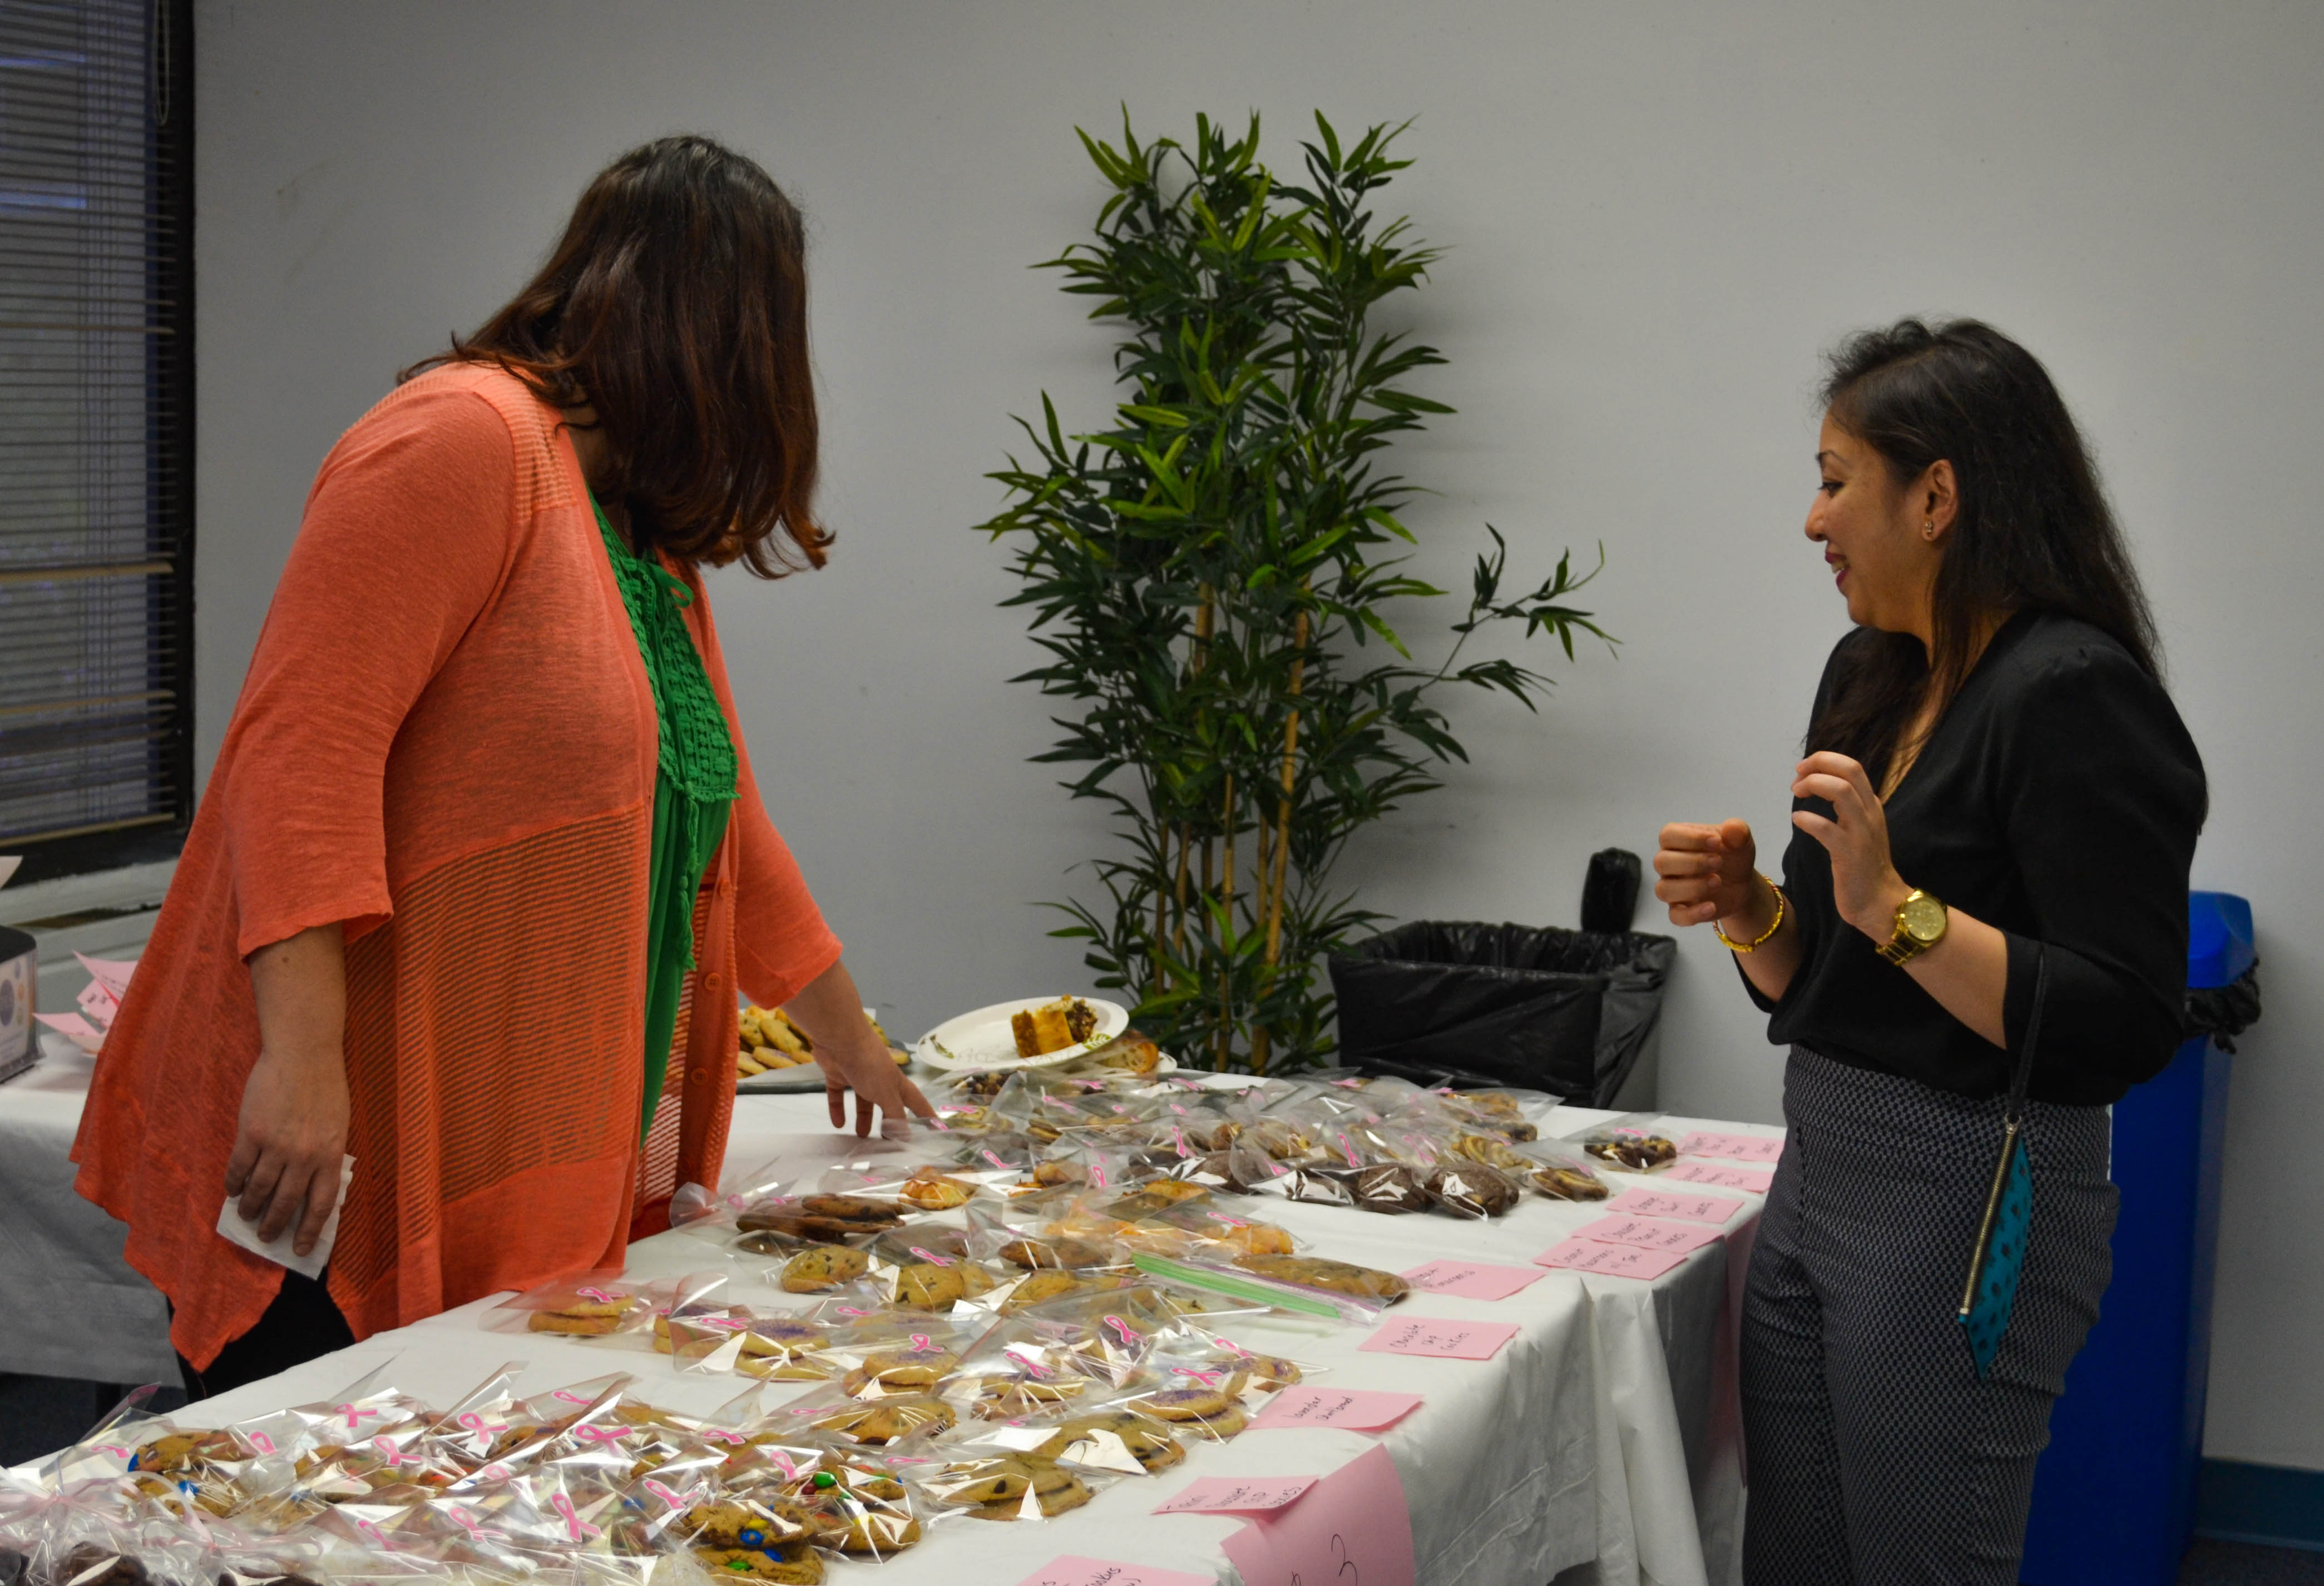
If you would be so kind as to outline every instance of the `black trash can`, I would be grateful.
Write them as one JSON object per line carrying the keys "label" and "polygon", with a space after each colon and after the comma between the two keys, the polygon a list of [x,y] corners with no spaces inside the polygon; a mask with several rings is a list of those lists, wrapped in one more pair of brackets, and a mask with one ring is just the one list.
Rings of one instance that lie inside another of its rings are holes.
{"label": "black trash can", "polygon": [[1546,1091],[1578,1105],[1609,1106],[1637,1063],[1658,1025],[1663,991],[1675,958],[1675,941],[1663,935],[1420,920],[1385,933],[1328,962],[1337,1001],[1342,1062],[1365,1073],[1399,1075],[1425,1084],[1508,1085]]}

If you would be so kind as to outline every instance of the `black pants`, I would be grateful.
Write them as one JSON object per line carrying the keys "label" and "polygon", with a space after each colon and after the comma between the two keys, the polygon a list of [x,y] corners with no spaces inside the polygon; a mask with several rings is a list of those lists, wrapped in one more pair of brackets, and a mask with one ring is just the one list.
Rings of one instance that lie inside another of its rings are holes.
{"label": "black pants", "polygon": [[280,1294],[253,1327],[226,1344],[208,1369],[198,1370],[181,1354],[179,1358],[188,1398],[197,1400],[226,1392],[355,1343],[355,1335],[322,1281],[285,1271]]}
{"label": "black pants", "polygon": [[2049,1413],[2107,1288],[2116,1192],[2107,1176],[2110,1120],[2105,1108],[2028,1105],[2026,1134],[2034,1189],[2026,1259],[2006,1335],[1986,1379],[1978,1379],[1956,1311],[2002,1139],[2000,1101],[1971,1101],[1897,1077],[1847,1066],[1795,1046],[1786,1071],[1784,1107],[1790,1131],[1757,1236],[1744,1300],[1740,1378],[1748,1462],[1744,1578],[1749,1586],[2015,1586],[2037,1457],[2046,1444]]}

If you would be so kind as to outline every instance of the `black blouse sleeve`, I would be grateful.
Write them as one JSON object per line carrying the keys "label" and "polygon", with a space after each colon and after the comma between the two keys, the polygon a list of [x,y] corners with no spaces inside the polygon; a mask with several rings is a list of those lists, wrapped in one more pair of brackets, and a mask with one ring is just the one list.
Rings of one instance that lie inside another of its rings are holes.
{"label": "black blouse sleeve", "polygon": [[[2188,938],[2187,888],[2193,851],[2205,812],[2205,779],[2198,752],[2162,687],[2120,650],[2092,642],[2052,659],[2024,689],[1998,745],[1995,801],[2049,964],[2051,983],[2036,1068],[2067,1066],[2135,1083],[2160,1073],[2179,1043]],[[2022,1041],[2033,999],[2037,950],[2032,936],[2009,931],[2003,1024],[2013,1053]]]}

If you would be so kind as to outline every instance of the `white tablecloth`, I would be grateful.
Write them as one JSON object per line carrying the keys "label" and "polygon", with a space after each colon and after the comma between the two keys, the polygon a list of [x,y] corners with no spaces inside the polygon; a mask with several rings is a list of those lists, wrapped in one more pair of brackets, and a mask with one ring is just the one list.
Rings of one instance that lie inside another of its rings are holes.
{"label": "white tablecloth", "polygon": [[93,1061],[59,1036],[44,1035],[43,1061],[0,1087],[0,1372],[78,1378],[115,1384],[178,1381],[177,1360],[168,1342],[167,1310],[161,1295],[121,1259],[126,1229],[75,1193],[69,1151],[78,1128]]}
{"label": "white tablecloth", "polygon": [[[881,1569],[882,1586],[1017,1581],[1057,1554],[1124,1559],[1234,1581],[1220,1545],[1241,1522],[1211,1516],[1152,1517],[1148,1511],[1197,1475],[1325,1474],[1381,1441],[1396,1461],[1410,1506],[1420,1581],[1541,1586],[1561,1571],[1595,1558],[1600,1586],[1724,1586],[1738,1577],[1741,1489],[1732,1392],[1732,1298],[1760,1203],[1751,1196],[1734,1230],[1653,1284],[1554,1271],[1509,1299],[1489,1303],[1416,1293],[1396,1312],[1518,1323],[1520,1333],[1490,1361],[1437,1360],[1357,1352],[1368,1331],[1268,1317],[1235,1328],[1237,1342],[1316,1364],[1326,1385],[1419,1392],[1426,1402],[1382,1437],[1328,1430],[1250,1432],[1229,1444],[1201,1447],[1164,1477],[1124,1481],[1047,1525],[951,1526]],[[634,1339],[596,1342],[485,1332],[477,1322],[488,1301],[454,1311],[186,1409],[181,1421],[209,1426],[331,1396],[383,1362],[395,1387],[447,1404],[512,1359],[526,1362],[519,1390],[530,1394],[621,1369],[640,1373],[643,1397],[678,1409],[706,1413],[749,1387],[749,1379],[684,1374]],[[1268,1214],[1330,1256],[1399,1272],[1446,1255],[1520,1266],[1600,1213],[1531,1197],[1508,1218],[1482,1223],[1271,1202]],[[820,1096],[742,1099],[727,1157],[731,1185],[779,1153],[831,1152]],[[800,1304],[760,1284],[766,1265],[678,1231],[631,1247],[632,1275],[667,1276],[725,1268],[756,1303]],[[1576,1127],[1596,1115],[1562,1110],[1544,1123],[1545,1134]],[[1745,1126],[1674,1118],[1668,1127],[1766,1132]],[[770,1384],[769,1404],[792,1390]]]}

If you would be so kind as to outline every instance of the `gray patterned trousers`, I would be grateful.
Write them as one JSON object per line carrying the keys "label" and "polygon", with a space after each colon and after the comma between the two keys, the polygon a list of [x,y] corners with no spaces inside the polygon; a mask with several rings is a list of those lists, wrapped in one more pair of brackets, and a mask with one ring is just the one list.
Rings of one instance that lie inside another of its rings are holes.
{"label": "gray patterned trousers", "polygon": [[1978,1380],[1956,1311],[2001,1139],[2001,1100],[1972,1101],[1899,1077],[1847,1066],[1795,1045],[1786,1068],[1784,1109],[1790,1130],[1755,1242],[1744,1299],[1740,1375],[1748,1465],[1744,1578],[1748,1586],[2013,1586],[2023,1544],[2036,1459],[2047,1442],[2050,1411],[2107,1286],[2117,1193],[2107,1178],[2110,1119],[2105,1108],[2028,1104],[2027,1136],[2034,1193],[2027,1259],[2007,1333],[1987,1379]]}

